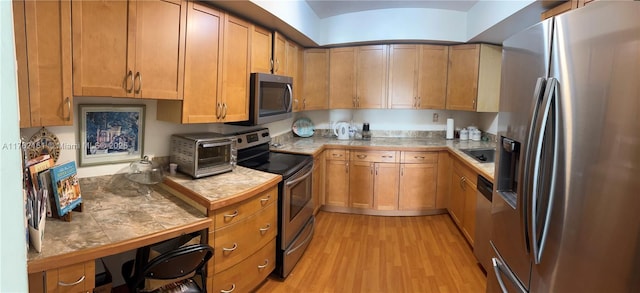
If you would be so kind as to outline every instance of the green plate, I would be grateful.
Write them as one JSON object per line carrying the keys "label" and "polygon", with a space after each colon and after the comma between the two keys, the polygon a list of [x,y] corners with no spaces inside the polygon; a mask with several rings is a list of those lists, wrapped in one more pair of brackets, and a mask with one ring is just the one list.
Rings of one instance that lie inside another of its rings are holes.
{"label": "green plate", "polygon": [[306,118],[299,118],[293,123],[292,128],[293,133],[298,136],[303,137],[309,137],[313,136],[315,130],[314,127],[313,123],[310,119]]}

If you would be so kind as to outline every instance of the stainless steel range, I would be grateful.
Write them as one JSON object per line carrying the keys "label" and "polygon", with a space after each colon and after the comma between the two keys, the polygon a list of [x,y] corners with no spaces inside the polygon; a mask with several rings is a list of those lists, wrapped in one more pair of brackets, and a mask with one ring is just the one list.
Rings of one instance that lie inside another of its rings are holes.
{"label": "stainless steel range", "polygon": [[271,138],[267,128],[232,128],[227,134],[232,134],[236,136],[237,164],[244,167],[282,175],[283,179],[278,185],[278,222],[277,253],[275,274],[282,278],[286,278],[300,258],[312,239],[314,228],[314,223],[312,193],[312,180],[313,156],[305,155],[271,152],[270,147]]}

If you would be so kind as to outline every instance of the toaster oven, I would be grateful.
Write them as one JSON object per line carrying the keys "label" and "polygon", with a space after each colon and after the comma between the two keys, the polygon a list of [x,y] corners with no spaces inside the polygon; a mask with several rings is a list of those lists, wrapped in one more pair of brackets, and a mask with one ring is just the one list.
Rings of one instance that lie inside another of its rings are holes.
{"label": "toaster oven", "polygon": [[231,136],[210,132],[197,133],[175,134],[171,135],[170,150],[170,162],[177,164],[177,171],[191,176],[197,178],[219,174],[231,171],[235,168],[237,153],[235,144],[236,140],[235,136]]}

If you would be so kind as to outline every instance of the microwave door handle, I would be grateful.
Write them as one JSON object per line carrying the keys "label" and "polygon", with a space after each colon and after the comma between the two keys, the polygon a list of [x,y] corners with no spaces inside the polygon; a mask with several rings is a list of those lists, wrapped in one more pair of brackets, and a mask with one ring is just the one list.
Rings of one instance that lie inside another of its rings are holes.
{"label": "microwave door handle", "polygon": [[293,100],[292,88],[290,84],[288,83],[285,85],[287,86],[287,90],[289,94],[288,96],[289,98],[287,109],[287,112],[291,112],[292,108]]}

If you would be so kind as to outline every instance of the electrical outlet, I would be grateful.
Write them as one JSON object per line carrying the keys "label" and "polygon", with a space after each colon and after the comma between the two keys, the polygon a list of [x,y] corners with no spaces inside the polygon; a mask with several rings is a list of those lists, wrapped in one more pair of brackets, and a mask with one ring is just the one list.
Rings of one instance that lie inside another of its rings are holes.
{"label": "electrical outlet", "polygon": [[434,113],[433,116],[432,122],[438,122],[439,118],[439,114],[438,113]]}

